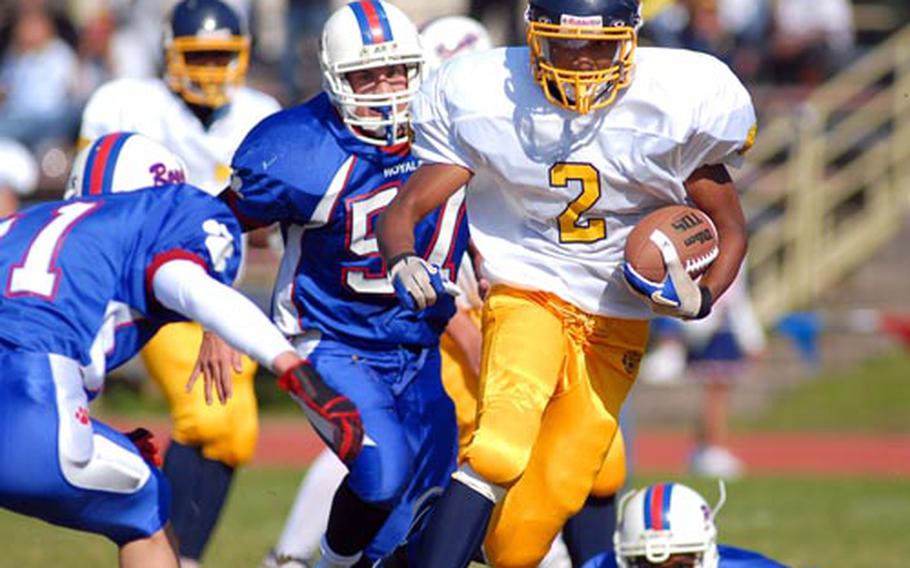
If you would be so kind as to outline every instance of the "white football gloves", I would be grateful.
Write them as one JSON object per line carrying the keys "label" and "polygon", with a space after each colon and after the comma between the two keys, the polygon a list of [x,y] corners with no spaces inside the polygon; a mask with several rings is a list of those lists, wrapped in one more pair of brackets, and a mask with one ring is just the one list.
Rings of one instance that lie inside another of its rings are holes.
{"label": "white football gloves", "polygon": [[405,253],[392,259],[389,271],[389,277],[400,301],[408,310],[419,311],[435,304],[441,295],[446,294],[456,297],[460,294],[458,287],[442,275],[438,266],[429,263],[422,258],[413,253]]}
{"label": "white football gloves", "polygon": [[666,274],[662,282],[656,283],[643,277],[627,262],[623,264],[623,273],[626,281],[632,291],[641,296],[648,302],[652,311],[657,314],[685,319],[702,319],[710,313],[713,300],[710,290],[706,287],[698,286],[684,268],[675,248],[669,238],[662,231],[656,230],[651,234],[650,239],[659,249],[663,258],[666,270]]}

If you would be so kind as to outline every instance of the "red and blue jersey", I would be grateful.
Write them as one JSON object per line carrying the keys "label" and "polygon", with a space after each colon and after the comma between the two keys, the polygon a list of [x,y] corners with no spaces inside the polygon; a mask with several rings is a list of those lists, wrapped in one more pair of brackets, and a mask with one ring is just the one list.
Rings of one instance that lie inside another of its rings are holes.
{"label": "red and blue jersey", "polygon": [[0,221],[0,296],[0,345],[10,348],[63,355],[87,365],[99,363],[93,352],[101,348],[109,367],[115,367],[135,354],[162,324],[185,319],[157,303],[150,289],[156,269],[171,259],[185,259],[202,265],[212,277],[229,285],[235,278],[240,262],[240,225],[226,204],[193,187],[181,184],[121,194],[104,195],[40,204]]}
{"label": "red and blue jersey", "polygon": [[[246,228],[280,223],[286,248],[273,297],[273,320],[286,335],[296,335],[305,330],[315,330],[352,344],[368,344],[374,348],[402,345],[434,346],[455,308],[449,296],[423,312],[414,313],[401,307],[387,278],[386,268],[377,248],[376,221],[419,164],[407,147],[380,148],[360,141],[344,126],[325,93],[305,104],[276,114],[263,121],[249,134],[234,156],[231,206]],[[415,243],[418,254],[440,267],[453,281],[469,238],[462,191],[427,216],[415,228]]]}

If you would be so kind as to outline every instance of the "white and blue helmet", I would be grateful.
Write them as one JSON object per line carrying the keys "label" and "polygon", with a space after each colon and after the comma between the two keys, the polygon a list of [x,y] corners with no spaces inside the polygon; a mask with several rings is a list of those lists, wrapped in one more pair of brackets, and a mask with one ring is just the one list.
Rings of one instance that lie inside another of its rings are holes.
{"label": "white and blue helmet", "polygon": [[719,561],[717,545],[717,530],[714,520],[724,501],[725,494],[721,484],[721,498],[714,510],[710,508],[704,498],[689,487],[676,483],[658,483],[626,495],[618,506],[618,520],[614,538],[614,544],[617,563],[620,568],[635,568],[663,563],[673,555],[690,554],[696,556],[695,568],[717,568]]}
{"label": "white and blue helmet", "polygon": [[[332,14],[323,29],[319,56],[323,79],[323,87],[338,110],[343,121],[357,138],[372,145],[385,146],[400,144],[408,141],[410,115],[407,106],[417,93],[424,74],[424,57],[419,34],[415,25],[399,8],[380,0],[358,0],[343,7]],[[379,94],[358,94],[354,92],[346,76],[349,72],[392,65],[404,65],[407,70],[408,85],[404,91]],[[356,114],[357,108],[368,108],[380,111],[382,116],[361,117]]]}
{"label": "white and blue helmet", "polygon": [[187,182],[187,169],[182,159],[159,143],[138,133],[118,132],[99,137],[83,149],[75,159],[66,185],[65,198],[115,193]]}

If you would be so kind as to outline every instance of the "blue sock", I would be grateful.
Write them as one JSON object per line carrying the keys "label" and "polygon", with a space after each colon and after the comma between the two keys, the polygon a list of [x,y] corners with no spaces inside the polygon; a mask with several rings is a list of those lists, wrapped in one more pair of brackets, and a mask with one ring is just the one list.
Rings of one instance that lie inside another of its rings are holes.
{"label": "blue sock", "polygon": [[202,456],[200,448],[181,444],[172,441],[165,456],[164,471],[172,486],[172,509],[171,522],[179,544],[179,552],[182,557],[200,560],[213,531],[229,491],[233,476],[234,469],[220,462],[208,459]]}
{"label": "blue sock", "polygon": [[420,558],[417,565],[423,568],[466,568],[482,545],[494,506],[492,501],[458,481],[453,479],[437,502],[424,532],[420,546]]}
{"label": "blue sock", "polygon": [[582,566],[590,559],[602,553],[613,551],[613,535],[616,521],[615,514],[615,495],[607,497],[589,497],[581,511],[567,521],[563,529],[563,537],[571,558],[573,566]]}

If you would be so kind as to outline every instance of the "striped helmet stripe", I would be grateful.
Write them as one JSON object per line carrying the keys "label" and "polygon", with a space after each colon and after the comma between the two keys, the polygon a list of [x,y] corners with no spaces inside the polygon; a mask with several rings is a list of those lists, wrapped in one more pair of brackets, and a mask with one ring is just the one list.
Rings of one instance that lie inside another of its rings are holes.
{"label": "striped helmet stripe", "polygon": [[393,36],[387,15],[381,3],[375,0],[362,0],[349,4],[356,17],[361,31],[363,43],[369,45],[383,43],[393,41]]}
{"label": "striped helmet stripe", "polygon": [[101,137],[94,144],[90,151],[83,181],[83,195],[95,195],[111,193],[114,172],[119,154],[125,143],[132,135],[127,133],[116,133]]}
{"label": "striped helmet stripe", "polygon": [[673,483],[668,484],[657,484],[647,488],[644,503],[644,523],[646,529],[661,530],[670,530],[670,523],[669,514]]}

